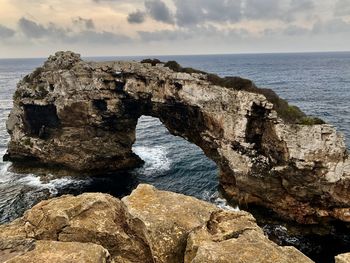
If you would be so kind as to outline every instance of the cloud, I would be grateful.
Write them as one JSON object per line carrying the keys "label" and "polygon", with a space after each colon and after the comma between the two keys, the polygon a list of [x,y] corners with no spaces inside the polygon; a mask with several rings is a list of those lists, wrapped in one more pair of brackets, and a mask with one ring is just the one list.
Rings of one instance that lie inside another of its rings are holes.
{"label": "cloud", "polygon": [[312,29],[312,33],[320,35],[325,34],[331,34],[346,33],[350,33],[350,23],[347,22],[342,19],[335,18],[327,21],[319,21],[315,23]]}
{"label": "cloud", "polygon": [[151,32],[145,31],[137,31],[140,36],[142,41],[147,42],[171,41],[189,39],[191,36],[190,32],[183,30],[179,29],[181,30],[159,30]]}
{"label": "cloud", "polygon": [[250,19],[279,19],[283,9],[282,8],[281,1],[279,0],[263,0],[265,1],[257,0],[246,0],[245,5],[244,11],[244,16]]}
{"label": "cloud", "polygon": [[267,28],[268,29],[263,30],[262,35],[265,36],[269,37],[274,36],[292,36],[294,37],[306,35],[311,33],[311,31],[310,29],[294,25],[288,25],[287,27],[283,27],[271,29]]}
{"label": "cloud", "polygon": [[79,25],[83,22],[84,27],[78,32],[63,28],[53,23],[51,23],[47,26],[41,24],[25,18],[21,18],[18,23],[20,31],[29,39],[38,39],[45,40],[49,42],[56,41],[54,42],[69,43],[82,43],[87,45],[94,44],[114,45],[131,41],[131,39],[127,36],[119,34],[113,32],[103,31],[99,31],[95,30],[95,27],[91,24],[89,19],[73,19],[74,24],[78,23]]}
{"label": "cloud", "polygon": [[310,31],[310,30],[306,28],[298,26],[292,25],[291,25],[284,29],[282,33],[285,35],[292,36],[300,36],[305,35],[311,32]]}
{"label": "cloud", "polygon": [[170,10],[166,4],[160,0],[146,0],[144,4],[147,12],[154,20],[170,24],[174,22],[173,15],[172,15]]}
{"label": "cloud", "polygon": [[90,30],[91,29],[95,29],[95,25],[93,20],[91,19],[86,19],[79,16],[80,17],[73,18],[73,20],[72,20],[74,25]]}
{"label": "cloud", "polygon": [[13,36],[14,36],[15,32],[15,31],[2,25],[0,25],[0,38],[9,38]]}
{"label": "cloud", "polygon": [[241,0],[224,0],[220,1],[206,0],[194,0],[190,1],[186,0],[173,0],[176,8],[176,20],[178,25],[182,26],[186,26],[197,25],[204,22],[208,21],[215,22],[238,22],[241,18]]}
{"label": "cloud", "polygon": [[128,13],[127,21],[131,24],[140,24],[144,22],[145,20],[145,16],[146,16],[145,12],[143,12],[139,10],[138,10],[134,12],[133,12],[129,14]]}
{"label": "cloud", "polygon": [[65,42],[74,43],[94,44],[109,45],[116,45],[128,42],[132,41],[131,40],[130,38],[124,35],[118,34],[111,32],[105,31],[101,31],[101,32],[89,30],[85,30],[80,32],[65,36]]}
{"label": "cloud", "polygon": [[350,0],[338,0],[335,5],[334,15],[339,16],[349,16],[350,14]]}
{"label": "cloud", "polygon": [[311,10],[315,8],[315,4],[313,0],[292,0],[290,4],[289,12],[304,12],[308,10]]}
{"label": "cloud", "polygon": [[246,0],[244,3],[243,12],[244,16],[249,19],[256,20],[275,20],[290,21],[295,20],[298,15],[308,13],[315,8],[314,0],[263,0],[265,1],[257,0]]}
{"label": "cloud", "polygon": [[49,29],[31,20],[22,17],[18,22],[19,29],[28,37],[31,38],[40,38],[49,34]]}
{"label": "cloud", "polygon": [[208,25],[210,26],[197,26],[189,28],[179,28],[172,30],[158,30],[153,32],[141,31],[137,32],[140,36],[142,41],[146,42],[179,41],[183,41],[193,39],[197,40],[204,39],[220,39],[221,41],[242,38],[250,36],[250,34],[247,30],[243,29],[220,29],[214,26]]}

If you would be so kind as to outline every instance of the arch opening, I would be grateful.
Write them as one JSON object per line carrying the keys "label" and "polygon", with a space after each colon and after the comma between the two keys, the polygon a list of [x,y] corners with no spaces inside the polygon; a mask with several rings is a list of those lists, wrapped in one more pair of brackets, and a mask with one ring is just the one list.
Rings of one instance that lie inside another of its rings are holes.
{"label": "arch opening", "polygon": [[201,148],[179,136],[175,136],[171,134],[163,123],[157,118],[145,115],[142,115],[138,120],[136,131],[136,139],[132,149],[145,163],[142,167],[133,170],[133,173],[137,175],[139,182],[152,184],[158,188],[193,196],[204,200],[211,201],[219,197],[218,192],[218,187],[219,183],[218,176],[218,168],[216,164],[206,156]]}

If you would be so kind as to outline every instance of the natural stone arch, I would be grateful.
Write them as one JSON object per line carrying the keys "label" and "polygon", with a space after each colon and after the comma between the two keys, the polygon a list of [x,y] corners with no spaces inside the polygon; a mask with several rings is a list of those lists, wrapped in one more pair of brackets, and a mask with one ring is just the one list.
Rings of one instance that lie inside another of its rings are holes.
{"label": "natural stone arch", "polygon": [[[237,89],[224,87],[210,81],[210,76],[199,72],[190,73],[176,72],[160,64],[153,65],[134,62],[86,62],[81,60],[79,55],[69,52],[60,52],[48,59],[43,66],[24,78],[18,85],[14,98],[14,107],[6,124],[12,137],[5,159],[22,162],[28,160],[43,164],[64,166],[79,171],[117,170],[136,167],[142,162],[131,150],[138,118],[143,114],[159,118],[172,134],[180,136],[199,146],[207,156],[216,162],[220,171],[220,183],[228,197],[249,204],[258,204],[272,209],[284,217],[293,219],[303,223],[310,223],[323,219],[334,218],[350,222],[349,196],[350,166],[343,138],[331,125],[307,125],[288,124],[279,117],[273,104],[262,94]],[[242,79],[237,78],[237,85],[241,85]]]}

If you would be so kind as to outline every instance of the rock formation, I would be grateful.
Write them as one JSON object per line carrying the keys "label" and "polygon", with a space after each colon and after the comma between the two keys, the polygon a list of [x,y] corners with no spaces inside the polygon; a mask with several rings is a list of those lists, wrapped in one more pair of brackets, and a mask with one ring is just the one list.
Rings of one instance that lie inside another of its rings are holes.
{"label": "rock formation", "polygon": [[335,263],[350,263],[350,253],[345,253],[347,254],[342,254],[335,257]]}
{"label": "rock formation", "polygon": [[120,263],[177,263],[181,262],[190,263],[204,262],[217,263],[254,262],[279,263],[306,263],[313,262],[293,247],[280,247],[266,238],[252,216],[246,212],[221,210],[213,205],[188,196],[158,190],[148,185],[140,185],[131,194],[120,201],[108,195],[90,193],[77,196],[65,196],[41,202],[25,213],[23,217],[7,225],[0,226],[0,262],[14,263],[31,262],[78,262],[105,263],[109,262]]}
{"label": "rock formation", "polygon": [[217,163],[220,171],[219,178],[221,186],[228,198],[247,205],[252,204],[264,206],[273,210],[283,217],[295,220],[301,223],[314,223],[324,220],[335,219],[350,222],[350,163],[343,137],[330,124],[304,125],[291,123],[281,118],[283,112],[293,111],[293,106],[281,111],[262,94],[241,88],[242,84],[252,86],[252,82],[238,78],[231,78],[230,86],[224,87],[211,80],[210,75],[199,72],[187,73],[174,71],[161,63],[153,64],[117,61],[113,62],[84,62],[79,55],[69,52],[59,52],[47,60],[43,66],[24,78],[18,85],[14,98],[14,106],[7,122],[7,127],[11,137],[7,153],[4,158],[18,163],[41,164],[80,171],[97,173],[102,171],[133,168],[141,164],[141,159],[132,152],[131,147],[135,140],[135,130],[138,118],[144,114],[159,118],[172,134],[180,136],[202,148],[206,155]]}

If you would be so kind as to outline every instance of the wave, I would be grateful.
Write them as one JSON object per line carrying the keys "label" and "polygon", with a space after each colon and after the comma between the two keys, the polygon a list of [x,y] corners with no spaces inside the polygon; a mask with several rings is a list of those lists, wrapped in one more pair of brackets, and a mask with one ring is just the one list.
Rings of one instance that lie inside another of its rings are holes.
{"label": "wave", "polygon": [[26,185],[32,187],[42,189],[47,189],[52,195],[56,195],[58,194],[58,190],[65,187],[75,185],[80,185],[89,183],[89,179],[83,180],[74,179],[70,177],[58,178],[46,181],[41,180],[41,178],[32,174],[31,174],[19,179],[18,182]]}
{"label": "wave", "polygon": [[145,163],[143,167],[144,170],[153,172],[170,170],[171,166],[171,161],[167,156],[167,148],[163,146],[134,146],[133,150]]}
{"label": "wave", "polygon": [[204,191],[201,197],[202,200],[213,203],[214,204],[218,207],[225,210],[234,211],[240,211],[239,207],[237,206],[233,206],[228,203],[227,200],[222,197],[221,196],[219,192],[217,191],[211,195],[209,191]]}

